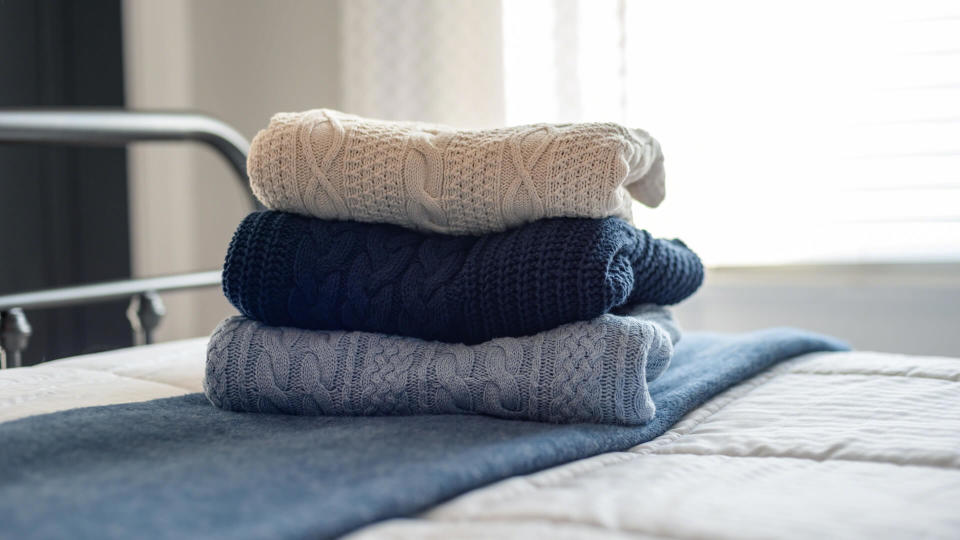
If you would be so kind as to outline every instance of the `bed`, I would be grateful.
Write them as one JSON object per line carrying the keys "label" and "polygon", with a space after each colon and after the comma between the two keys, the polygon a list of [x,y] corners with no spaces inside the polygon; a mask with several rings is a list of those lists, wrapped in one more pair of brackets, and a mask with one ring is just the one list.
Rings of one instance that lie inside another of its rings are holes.
{"label": "bed", "polygon": [[[848,537],[957,538],[960,529],[960,359],[859,352],[809,354],[790,360],[722,393],[688,415],[664,435],[626,451],[598,455],[525,476],[514,477],[468,492],[418,515],[375,523],[351,533],[353,538],[476,538],[496,536],[532,538],[771,538]],[[196,339],[69,358],[32,367],[0,371],[0,422],[73,408],[157,399],[202,391],[206,339]]]}
{"label": "bed", "polygon": [[[354,539],[395,538],[775,538],[843,537],[958,538],[960,527],[960,359],[859,352],[808,353],[781,363],[720,393],[687,414],[663,435],[624,451],[608,452],[510,477],[469,490],[421,512],[394,519],[369,521],[348,533]],[[85,410],[89,407],[143,403],[203,392],[207,339],[201,338],[74,357],[19,369],[0,369],[0,426],[53,413]],[[6,114],[0,141],[123,144],[136,140],[187,139],[209,142],[227,158],[242,179],[246,143],[233,129],[204,117],[117,112],[85,114]],[[131,296],[132,324],[146,343],[164,311],[156,292],[219,285],[219,271],[119,282],[0,297],[0,346],[11,366],[16,366],[31,330],[20,307],[37,309]],[[30,507],[31,500],[8,500],[3,504]],[[0,439],[0,461],[12,449]],[[63,532],[55,523],[44,531]],[[127,524],[143,527],[133,515]],[[0,539],[9,533],[0,522]],[[113,531],[115,537],[137,536]],[[165,537],[162,527],[151,534]]]}

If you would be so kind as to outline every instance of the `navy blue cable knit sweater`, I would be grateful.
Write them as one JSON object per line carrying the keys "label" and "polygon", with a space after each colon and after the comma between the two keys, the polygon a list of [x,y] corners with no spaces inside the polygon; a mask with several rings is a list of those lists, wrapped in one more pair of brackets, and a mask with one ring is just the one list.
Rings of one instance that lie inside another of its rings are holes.
{"label": "navy blue cable knit sweater", "polygon": [[567,218],[544,219],[505,232],[480,236],[450,236],[418,232],[391,225],[322,220],[269,210],[248,215],[240,225],[228,249],[223,275],[225,297],[244,315],[270,325],[316,329],[369,331],[443,341],[473,344],[499,337],[531,335],[570,322],[592,319],[618,306],[645,303],[671,305],[689,297],[703,282],[703,268],[700,259],[679,240],[659,240],[617,218],[591,219]]}

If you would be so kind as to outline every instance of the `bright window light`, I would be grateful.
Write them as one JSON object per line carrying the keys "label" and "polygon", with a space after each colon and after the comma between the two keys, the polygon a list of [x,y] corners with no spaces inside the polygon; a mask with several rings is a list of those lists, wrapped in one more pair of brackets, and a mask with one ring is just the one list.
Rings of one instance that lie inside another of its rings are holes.
{"label": "bright window light", "polygon": [[[667,161],[668,197],[660,209],[635,208],[636,224],[657,234],[682,237],[712,265],[854,262],[953,261],[960,259],[960,3],[949,1],[887,2],[863,1],[829,2],[580,0],[548,2],[504,2],[504,52],[507,123],[535,121],[614,120],[647,130],[661,141]],[[576,13],[578,24],[557,23]]]}

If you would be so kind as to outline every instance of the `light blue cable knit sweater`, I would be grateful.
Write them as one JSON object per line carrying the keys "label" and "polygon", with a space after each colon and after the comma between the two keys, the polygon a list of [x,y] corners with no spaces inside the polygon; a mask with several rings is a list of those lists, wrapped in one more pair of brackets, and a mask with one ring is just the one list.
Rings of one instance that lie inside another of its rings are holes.
{"label": "light blue cable knit sweater", "polygon": [[211,403],[226,410],[311,415],[399,415],[477,413],[506,418],[565,423],[583,422],[634,425],[644,424],[654,417],[655,408],[647,385],[667,368],[679,333],[667,310],[654,306],[640,306],[619,315],[608,314],[589,321],[571,323],[527,337],[499,338],[475,345],[453,344],[366,332],[316,331],[270,326],[240,316],[227,319],[215,330],[209,343],[204,390]]}

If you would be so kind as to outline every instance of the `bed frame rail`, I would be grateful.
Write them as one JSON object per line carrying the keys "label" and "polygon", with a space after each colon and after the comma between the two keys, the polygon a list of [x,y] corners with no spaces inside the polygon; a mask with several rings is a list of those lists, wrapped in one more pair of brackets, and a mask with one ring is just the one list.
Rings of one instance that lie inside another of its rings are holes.
{"label": "bed frame rail", "polygon": [[[85,146],[120,146],[143,141],[193,141],[207,144],[223,156],[241,183],[254,209],[262,208],[249,189],[245,166],[250,144],[238,131],[221,121],[202,114],[179,112],[151,112],[108,109],[18,109],[0,111],[0,144],[28,143]],[[20,366],[32,331],[24,310],[80,305],[129,297],[131,301],[127,313],[136,345],[153,342],[153,332],[160,323],[166,312],[159,293],[215,286],[221,283],[220,270],[209,271],[140,279],[130,279],[0,296],[0,369]]]}

